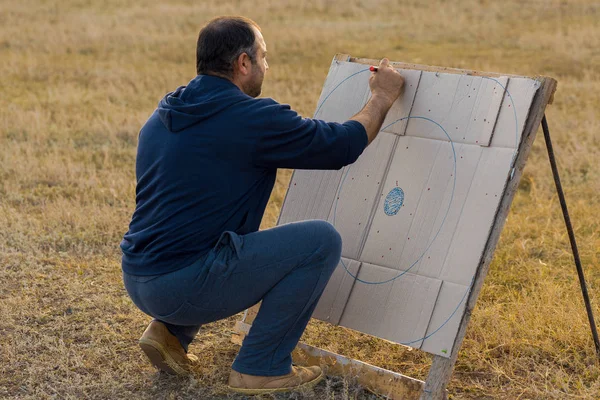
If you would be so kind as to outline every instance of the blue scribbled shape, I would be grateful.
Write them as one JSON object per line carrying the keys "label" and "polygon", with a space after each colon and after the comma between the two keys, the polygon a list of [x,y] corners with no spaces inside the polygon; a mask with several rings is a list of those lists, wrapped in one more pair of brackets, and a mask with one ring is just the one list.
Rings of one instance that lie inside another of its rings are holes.
{"label": "blue scribbled shape", "polygon": [[399,187],[394,187],[388,194],[385,199],[384,206],[384,211],[386,215],[391,216],[396,215],[402,206],[404,201],[404,191]]}

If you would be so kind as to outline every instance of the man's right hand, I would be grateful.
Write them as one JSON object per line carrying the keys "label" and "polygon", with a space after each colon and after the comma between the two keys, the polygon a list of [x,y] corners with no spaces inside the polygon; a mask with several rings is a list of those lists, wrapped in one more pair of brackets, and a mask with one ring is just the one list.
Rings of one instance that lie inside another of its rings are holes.
{"label": "man's right hand", "polygon": [[400,95],[404,86],[404,79],[393,67],[389,65],[389,60],[385,58],[380,61],[377,71],[372,73],[369,83],[372,94],[371,98],[365,107],[357,114],[350,119],[361,123],[365,128],[368,138],[369,145],[375,139],[389,110],[394,102]]}
{"label": "man's right hand", "polygon": [[381,97],[389,101],[390,106],[401,95],[404,85],[404,78],[389,64],[389,60],[387,58],[383,58],[380,62],[377,71],[372,73],[369,82],[370,88],[373,96]]}

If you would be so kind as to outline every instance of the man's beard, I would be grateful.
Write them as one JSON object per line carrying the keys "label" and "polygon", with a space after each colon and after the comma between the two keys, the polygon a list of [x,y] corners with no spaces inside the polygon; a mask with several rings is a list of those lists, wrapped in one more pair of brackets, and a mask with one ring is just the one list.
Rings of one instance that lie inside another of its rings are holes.
{"label": "man's beard", "polygon": [[257,76],[256,79],[252,80],[248,85],[246,88],[245,93],[250,96],[254,98],[258,97],[261,94],[262,90],[262,83],[263,81],[262,77]]}

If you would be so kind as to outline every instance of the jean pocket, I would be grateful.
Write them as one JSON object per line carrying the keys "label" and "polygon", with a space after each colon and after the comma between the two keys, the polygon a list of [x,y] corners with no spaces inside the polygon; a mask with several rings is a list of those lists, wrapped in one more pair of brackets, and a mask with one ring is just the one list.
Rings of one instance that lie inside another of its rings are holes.
{"label": "jean pocket", "polygon": [[186,301],[172,313],[165,315],[156,315],[155,317],[160,320],[174,325],[189,326],[200,325],[218,320],[228,316],[225,308],[210,308],[200,307]]}
{"label": "jean pocket", "polygon": [[239,235],[232,231],[224,231],[221,235],[213,248],[214,252],[218,252],[222,246],[227,246],[234,252],[236,256],[238,256],[243,246],[243,237]]}
{"label": "jean pocket", "polygon": [[240,252],[243,246],[243,238],[232,231],[224,231],[221,236],[213,248],[214,256],[207,265],[207,269],[210,274],[212,274],[213,278],[218,280],[213,284],[217,286],[221,284],[218,281],[227,280],[236,268],[239,263],[240,257]]}

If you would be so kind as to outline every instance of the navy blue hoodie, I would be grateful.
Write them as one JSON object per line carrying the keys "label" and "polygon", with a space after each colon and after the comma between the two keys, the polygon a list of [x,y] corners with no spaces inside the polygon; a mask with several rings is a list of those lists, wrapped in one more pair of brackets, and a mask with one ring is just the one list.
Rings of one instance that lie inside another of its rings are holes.
{"label": "navy blue hoodie", "polygon": [[365,129],[359,122],[331,123],[301,117],[287,106],[268,98],[255,99],[245,94],[229,80],[200,74],[186,86],[166,95],[140,131],[136,162],[136,208],[127,232],[121,242],[123,271],[136,275],[150,275],[166,273],[188,266],[212,248],[223,231],[245,234],[257,231],[276,178],[277,168],[310,169],[338,169],[355,161],[369,143]]}

